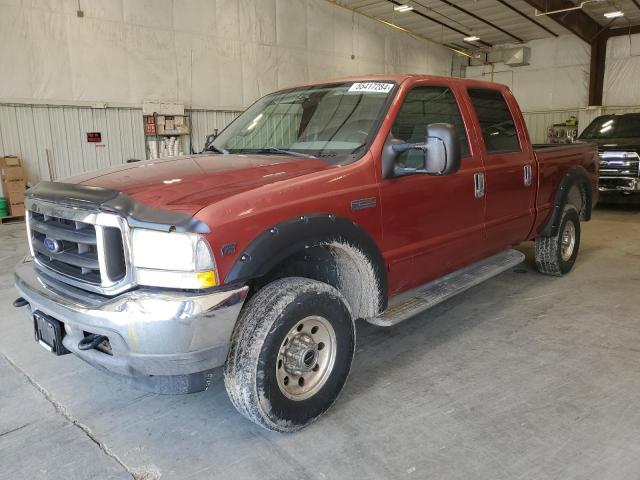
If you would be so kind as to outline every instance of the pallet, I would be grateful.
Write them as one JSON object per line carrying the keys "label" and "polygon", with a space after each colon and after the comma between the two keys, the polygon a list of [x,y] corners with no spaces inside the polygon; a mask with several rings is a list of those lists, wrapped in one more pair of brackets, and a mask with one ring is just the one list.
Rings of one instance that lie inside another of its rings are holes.
{"label": "pallet", "polygon": [[386,327],[392,326],[427,310],[432,307],[517,265],[525,260],[525,255],[518,251],[509,249],[502,252],[458,270],[440,278],[390,299],[388,308],[380,316],[366,320],[374,325]]}
{"label": "pallet", "polygon": [[10,215],[11,216],[0,217],[0,224],[4,224],[13,223],[23,222],[25,220],[25,216],[23,215],[12,216]]}

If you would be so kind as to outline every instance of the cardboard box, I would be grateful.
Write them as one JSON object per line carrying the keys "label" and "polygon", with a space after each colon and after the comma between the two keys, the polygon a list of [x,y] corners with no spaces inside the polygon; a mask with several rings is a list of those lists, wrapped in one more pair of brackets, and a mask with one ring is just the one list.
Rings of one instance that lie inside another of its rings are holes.
{"label": "cardboard box", "polygon": [[3,181],[2,184],[2,196],[6,198],[7,202],[10,207],[16,206],[16,208],[20,207],[24,207],[24,203],[26,186],[24,180],[20,179],[21,180]]}
{"label": "cardboard box", "polygon": [[24,204],[25,196],[24,191],[15,191],[11,192],[5,193],[5,197],[7,200],[7,204],[11,205],[15,205]]}
{"label": "cardboard box", "polygon": [[0,168],[10,167],[21,166],[21,164],[19,158],[15,156],[6,156],[4,157],[0,157]]}
{"label": "cardboard box", "polygon": [[25,208],[24,203],[20,204],[14,204],[10,205],[9,212],[11,216],[24,216],[25,214]]}
{"label": "cardboard box", "polygon": [[20,193],[24,195],[26,189],[25,180],[13,180],[15,181],[2,182],[2,188],[3,196],[7,197],[11,193],[15,194],[16,193]]}
{"label": "cardboard box", "polygon": [[3,183],[12,181],[17,180],[26,180],[25,173],[23,167],[19,166],[8,166],[0,168],[0,177]]}
{"label": "cardboard box", "polygon": [[15,181],[4,182],[4,181],[0,183],[0,197],[8,198],[10,194],[15,197],[18,193],[23,195],[26,189],[25,180],[13,180]]}

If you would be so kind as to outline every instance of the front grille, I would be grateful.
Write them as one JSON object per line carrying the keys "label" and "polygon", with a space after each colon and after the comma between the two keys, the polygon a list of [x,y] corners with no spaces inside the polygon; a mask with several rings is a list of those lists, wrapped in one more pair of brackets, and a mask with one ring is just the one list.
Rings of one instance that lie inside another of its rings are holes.
{"label": "front grille", "polygon": [[605,178],[620,177],[631,177],[636,178],[640,176],[640,157],[637,152],[611,151],[604,151],[600,153],[600,176]]}
{"label": "front grille", "polygon": [[[120,286],[127,281],[127,267],[122,229],[117,226],[110,226],[95,223],[97,215],[90,214],[78,216],[78,211],[56,206],[52,207],[42,207],[32,201],[28,211],[28,232],[32,253],[39,266],[47,271],[57,275],[58,280],[65,281],[73,285],[102,293],[115,286]],[[118,221],[110,223],[118,226]]]}
{"label": "front grille", "polygon": [[[94,285],[100,285],[102,280],[97,252],[97,242],[95,226],[86,223],[30,212],[30,224],[32,244],[36,258],[45,266],[57,272]],[[60,245],[56,251],[51,251],[46,244]]]}

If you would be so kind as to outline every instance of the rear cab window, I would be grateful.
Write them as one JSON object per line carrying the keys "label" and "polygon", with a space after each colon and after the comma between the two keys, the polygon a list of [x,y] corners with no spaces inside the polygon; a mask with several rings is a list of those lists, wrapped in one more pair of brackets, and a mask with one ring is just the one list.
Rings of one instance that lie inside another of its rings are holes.
{"label": "rear cab window", "polygon": [[492,154],[516,152],[522,152],[513,116],[503,95],[499,90],[477,88],[479,89],[468,89],[468,93],[478,118],[487,153]]}

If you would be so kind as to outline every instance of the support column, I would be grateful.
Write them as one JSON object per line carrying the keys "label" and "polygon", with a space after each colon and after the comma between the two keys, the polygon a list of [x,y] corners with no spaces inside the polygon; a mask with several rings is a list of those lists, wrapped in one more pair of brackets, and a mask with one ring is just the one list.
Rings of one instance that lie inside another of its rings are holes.
{"label": "support column", "polygon": [[605,73],[607,42],[609,38],[608,32],[604,32],[597,36],[595,40],[591,43],[591,52],[590,73],[588,106],[602,106],[603,102],[604,77]]}

